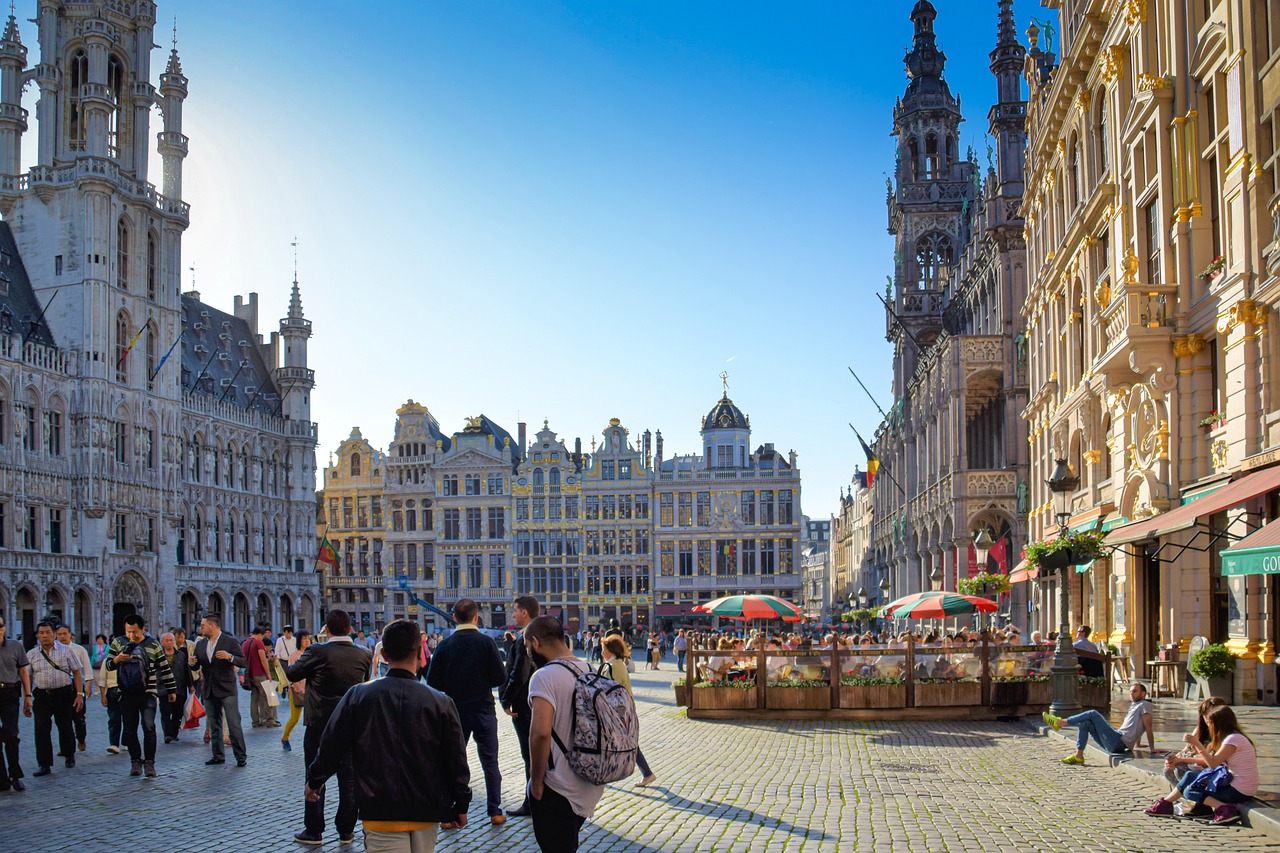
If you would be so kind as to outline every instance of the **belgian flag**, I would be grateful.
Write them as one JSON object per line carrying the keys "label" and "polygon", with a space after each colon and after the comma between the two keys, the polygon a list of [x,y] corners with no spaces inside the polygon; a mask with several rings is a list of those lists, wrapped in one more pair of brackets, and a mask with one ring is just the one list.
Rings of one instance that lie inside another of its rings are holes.
{"label": "belgian flag", "polygon": [[873,484],[875,478],[880,465],[880,461],[878,457],[863,439],[860,434],[855,433],[867,458],[866,469],[866,485],[869,489]]}

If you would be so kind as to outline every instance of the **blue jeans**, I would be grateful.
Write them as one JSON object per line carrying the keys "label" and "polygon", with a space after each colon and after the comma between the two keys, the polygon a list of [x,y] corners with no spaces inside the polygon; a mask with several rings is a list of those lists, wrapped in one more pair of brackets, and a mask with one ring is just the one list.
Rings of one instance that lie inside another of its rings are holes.
{"label": "blue jeans", "polygon": [[487,815],[493,816],[502,814],[501,787],[501,775],[498,763],[498,748],[497,719],[495,713],[491,710],[487,712],[458,712],[464,736],[464,743],[474,735],[475,740],[485,781],[487,802]]}
{"label": "blue jeans", "polygon": [[686,650],[683,649],[678,651],[678,669],[684,672],[686,661]]}
{"label": "blue jeans", "polygon": [[1211,797],[1225,804],[1238,804],[1247,801],[1250,797],[1241,793],[1230,785],[1220,786],[1217,791],[1210,793],[1201,788],[1192,786],[1192,782],[1204,770],[1196,769],[1185,773],[1178,785],[1178,789],[1187,800],[1196,803],[1203,803],[1206,797]]}
{"label": "blue jeans", "polygon": [[1122,737],[1107,721],[1100,713],[1094,710],[1089,710],[1065,719],[1065,724],[1078,727],[1077,742],[1077,749],[1082,751],[1087,744],[1090,733],[1103,749],[1110,753],[1121,753],[1129,751],[1129,747],[1125,745]]}

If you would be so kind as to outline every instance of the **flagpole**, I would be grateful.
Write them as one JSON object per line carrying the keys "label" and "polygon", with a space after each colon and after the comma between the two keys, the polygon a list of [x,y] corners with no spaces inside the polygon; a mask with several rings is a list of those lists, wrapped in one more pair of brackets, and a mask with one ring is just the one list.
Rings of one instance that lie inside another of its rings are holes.
{"label": "flagpole", "polygon": [[[879,463],[877,467],[876,477],[883,473],[898,489],[901,494],[905,497],[905,491],[896,480],[889,472],[888,467],[884,462],[877,457]],[[865,444],[865,441],[854,427],[849,423],[850,427],[861,442]]]}
{"label": "flagpole", "polygon": [[[318,548],[313,562],[313,575],[318,567],[319,559],[319,551],[323,548],[325,543],[327,543],[327,530],[329,529],[329,525],[327,522],[322,535],[322,541],[321,548]],[[337,554],[336,549],[334,549],[335,555]]]}
{"label": "flagpole", "polygon": [[149,379],[154,380],[179,342],[185,334],[185,324],[183,329],[165,354],[160,360],[151,375]]}
{"label": "flagpole", "polygon": [[34,332],[42,325],[48,328],[45,318],[45,313],[61,290],[56,290],[45,305],[40,309],[36,319],[28,323],[28,331],[24,335],[22,343],[24,346]]}
{"label": "flagpole", "polygon": [[881,407],[862,381],[852,369],[851,367],[846,367],[867,395],[881,415],[887,420],[889,417]]}

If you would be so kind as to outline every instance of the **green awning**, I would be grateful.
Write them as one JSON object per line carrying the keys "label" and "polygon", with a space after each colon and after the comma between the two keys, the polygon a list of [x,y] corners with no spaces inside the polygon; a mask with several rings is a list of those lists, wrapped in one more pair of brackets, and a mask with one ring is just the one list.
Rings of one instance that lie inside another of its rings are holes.
{"label": "green awning", "polygon": [[1181,497],[1181,505],[1185,505],[1212,494],[1230,483],[1229,479],[1220,482],[1196,491],[1193,491]]}
{"label": "green awning", "polygon": [[1076,565],[1075,569],[1077,573],[1084,573],[1088,571],[1095,561],[1091,561],[1084,564],[1080,564]]}
{"label": "green awning", "polygon": [[1273,521],[1239,541],[1236,545],[1222,552],[1222,574],[1226,576],[1260,574],[1280,574],[1280,524]]}
{"label": "green awning", "polygon": [[1129,523],[1128,517],[1116,515],[1115,517],[1108,517],[1101,526],[1101,531],[1105,533],[1116,527],[1122,526]]}

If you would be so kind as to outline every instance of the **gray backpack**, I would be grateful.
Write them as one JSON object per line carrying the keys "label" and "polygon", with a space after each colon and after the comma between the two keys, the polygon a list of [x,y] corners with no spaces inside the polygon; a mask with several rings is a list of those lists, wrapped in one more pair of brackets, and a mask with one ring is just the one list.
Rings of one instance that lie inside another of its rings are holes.
{"label": "gray backpack", "polygon": [[574,699],[571,717],[571,745],[564,744],[553,729],[553,738],[575,773],[592,784],[601,785],[625,779],[634,773],[638,748],[638,720],[634,701],[630,693],[619,683],[589,670],[583,672],[563,661],[552,661],[572,672],[575,678]]}

